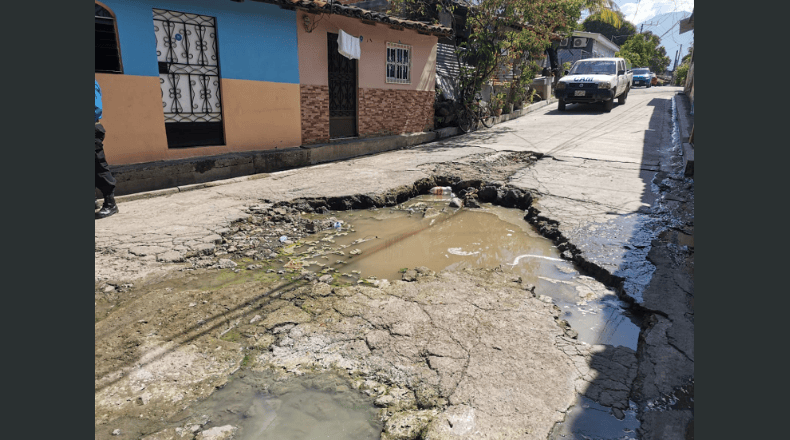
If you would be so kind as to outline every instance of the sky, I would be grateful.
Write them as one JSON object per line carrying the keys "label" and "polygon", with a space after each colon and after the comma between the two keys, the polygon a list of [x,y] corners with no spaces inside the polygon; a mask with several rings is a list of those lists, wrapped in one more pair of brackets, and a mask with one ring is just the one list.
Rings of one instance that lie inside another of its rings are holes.
{"label": "sky", "polygon": [[680,51],[680,58],[688,53],[688,48],[692,45],[694,38],[694,30],[681,34],[676,23],[668,17],[657,17],[666,13],[682,13],[681,17],[690,15],[694,8],[694,0],[614,0],[627,20],[635,25],[638,31],[651,31],[660,37],[662,46],[664,46],[671,61],[670,70],[674,65],[676,51]]}
{"label": "sky", "polygon": [[618,5],[628,21],[637,24],[651,21],[649,20],[659,14],[675,12],[685,12],[692,13],[694,6],[694,0],[641,0],[637,1],[629,0],[615,0],[615,3]]}

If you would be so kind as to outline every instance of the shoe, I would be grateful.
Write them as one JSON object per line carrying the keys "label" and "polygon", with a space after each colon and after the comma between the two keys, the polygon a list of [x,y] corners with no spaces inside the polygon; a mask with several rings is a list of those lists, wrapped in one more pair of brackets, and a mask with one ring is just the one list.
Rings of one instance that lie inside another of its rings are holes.
{"label": "shoe", "polygon": [[111,195],[104,198],[104,203],[100,210],[95,213],[95,218],[100,219],[108,217],[114,214],[119,212],[119,211],[114,199],[114,196]]}

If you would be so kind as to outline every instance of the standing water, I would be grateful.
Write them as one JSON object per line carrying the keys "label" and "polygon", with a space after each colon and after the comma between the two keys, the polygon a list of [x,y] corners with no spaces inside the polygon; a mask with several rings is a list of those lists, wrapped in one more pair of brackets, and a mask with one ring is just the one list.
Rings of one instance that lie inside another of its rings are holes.
{"label": "standing water", "polygon": [[320,233],[287,249],[292,257],[286,266],[307,269],[323,274],[333,274],[337,281],[355,283],[400,279],[405,270],[423,266],[435,271],[469,268],[498,268],[522,278],[523,283],[535,285],[537,294],[549,297],[563,310],[563,316],[579,334],[579,339],[590,344],[622,345],[636,350],[639,328],[625,310],[614,292],[592,278],[579,274],[571,262],[561,259],[559,250],[525,221],[523,211],[485,204],[482,209],[459,209],[448,206],[451,195],[425,195],[414,198],[398,207],[333,213],[332,219],[335,228]]}
{"label": "standing water", "polygon": [[233,440],[378,440],[383,427],[377,416],[376,409],[369,398],[349,388],[343,379],[331,373],[292,377],[282,380],[267,372],[251,371],[237,374],[221,389],[213,393],[207,400],[196,405],[177,417],[173,421],[180,424],[185,420],[207,416],[210,424],[206,428],[231,425],[239,429]]}

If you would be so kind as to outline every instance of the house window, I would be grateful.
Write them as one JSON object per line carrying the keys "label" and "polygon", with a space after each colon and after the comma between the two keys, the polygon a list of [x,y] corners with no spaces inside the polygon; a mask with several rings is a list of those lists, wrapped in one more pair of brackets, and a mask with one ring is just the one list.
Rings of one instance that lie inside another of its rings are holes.
{"label": "house window", "polygon": [[386,83],[405,84],[410,84],[411,62],[411,46],[407,45],[393,43],[387,42],[386,74]]}
{"label": "house window", "polygon": [[95,72],[118,73],[122,73],[115,18],[112,13],[100,4],[95,3]]}

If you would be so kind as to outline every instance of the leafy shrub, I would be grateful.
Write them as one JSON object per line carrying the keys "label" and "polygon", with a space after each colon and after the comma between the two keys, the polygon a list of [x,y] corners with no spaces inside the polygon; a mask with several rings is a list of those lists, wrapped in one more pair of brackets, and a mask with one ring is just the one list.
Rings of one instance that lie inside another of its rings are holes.
{"label": "leafy shrub", "polygon": [[689,68],[689,64],[681,64],[677,69],[675,77],[675,85],[683,86],[685,83]]}

